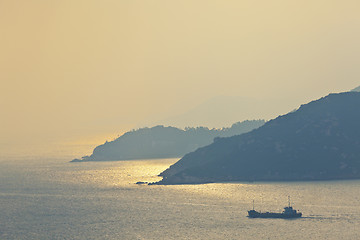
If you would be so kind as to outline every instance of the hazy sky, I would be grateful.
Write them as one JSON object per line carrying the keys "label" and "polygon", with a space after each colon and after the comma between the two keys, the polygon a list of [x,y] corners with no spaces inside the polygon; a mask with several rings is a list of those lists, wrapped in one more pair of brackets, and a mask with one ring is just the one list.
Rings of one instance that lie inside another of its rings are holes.
{"label": "hazy sky", "polygon": [[264,118],[269,117],[269,112],[279,111],[280,107],[291,109],[297,105],[333,92],[346,91],[360,85],[359,57],[360,53],[360,0],[313,0],[309,1],[275,0],[183,0],[179,1],[163,0],[145,1],[95,0],[0,0],[0,100],[1,108],[0,131],[2,145],[42,142],[74,141],[94,138],[123,132],[147,122],[156,121],[180,114],[218,96],[235,96],[266,101],[275,98],[281,98],[277,106],[267,108]]}

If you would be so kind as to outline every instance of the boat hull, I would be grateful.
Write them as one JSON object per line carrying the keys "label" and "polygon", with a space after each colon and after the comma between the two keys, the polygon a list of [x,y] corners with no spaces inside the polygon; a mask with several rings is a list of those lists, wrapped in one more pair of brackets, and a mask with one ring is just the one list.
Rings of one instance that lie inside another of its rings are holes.
{"label": "boat hull", "polygon": [[269,213],[271,212],[262,213],[255,211],[251,210],[253,211],[248,211],[248,217],[251,218],[281,218],[285,219],[294,218],[300,218],[302,215],[302,213],[289,214],[283,213]]}

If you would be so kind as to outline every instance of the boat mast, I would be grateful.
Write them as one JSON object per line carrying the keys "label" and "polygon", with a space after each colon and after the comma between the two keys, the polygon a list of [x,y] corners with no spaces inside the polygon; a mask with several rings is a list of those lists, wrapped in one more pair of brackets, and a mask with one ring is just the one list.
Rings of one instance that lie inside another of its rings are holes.
{"label": "boat mast", "polygon": [[290,196],[288,196],[288,202],[289,208],[291,206],[290,201]]}
{"label": "boat mast", "polygon": [[254,198],[253,200],[253,211],[254,209]]}

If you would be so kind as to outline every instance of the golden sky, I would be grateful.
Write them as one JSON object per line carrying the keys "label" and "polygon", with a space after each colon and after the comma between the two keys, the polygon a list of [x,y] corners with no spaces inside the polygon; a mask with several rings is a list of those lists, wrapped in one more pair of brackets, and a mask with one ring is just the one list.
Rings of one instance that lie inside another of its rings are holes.
{"label": "golden sky", "polygon": [[[0,100],[1,108],[0,131],[0,145],[34,142],[73,141],[90,137],[124,132],[149,121],[157,121],[178,114],[217,96],[236,96],[266,101],[282,96],[274,108],[268,107],[263,116],[267,118],[280,109],[293,109],[298,105],[333,92],[346,91],[360,85],[360,69],[358,65],[360,53],[360,0],[310,0],[297,1],[287,0],[141,0],[82,0],[0,0]],[[206,121],[204,125],[212,125]]]}

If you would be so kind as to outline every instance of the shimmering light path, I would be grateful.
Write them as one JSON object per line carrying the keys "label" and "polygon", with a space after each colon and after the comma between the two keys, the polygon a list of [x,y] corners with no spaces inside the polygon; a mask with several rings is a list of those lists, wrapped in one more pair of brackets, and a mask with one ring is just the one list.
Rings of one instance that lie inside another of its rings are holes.
{"label": "shimmering light path", "polygon": [[[156,175],[178,159],[150,160],[111,162],[68,163],[64,160],[30,161],[2,161],[0,171],[0,239],[182,239],[360,239],[360,181],[306,182],[280,183],[227,183],[196,185],[158,186],[135,185],[139,181],[150,182],[158,180]],[[248,219],[246,211],[252,207],[252,200],[255,199],[255,209],[265,211],[280,211],[287,203],[287,195],[290,195],[295,208],[303,212],[304,218],[294,220],[272,219]]]}

